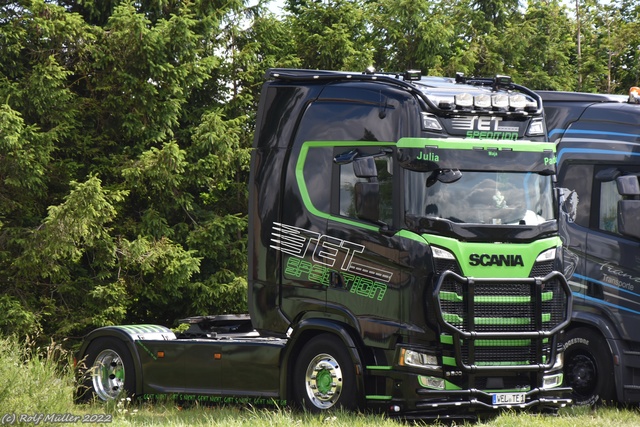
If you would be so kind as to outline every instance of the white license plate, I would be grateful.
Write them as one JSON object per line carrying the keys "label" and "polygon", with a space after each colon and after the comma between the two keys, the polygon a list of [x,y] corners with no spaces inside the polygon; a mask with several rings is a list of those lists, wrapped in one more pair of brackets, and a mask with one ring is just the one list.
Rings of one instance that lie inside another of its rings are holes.
{"label": "white license plate", "polygon": [[525,393],[496,393],[492,394],[493,404],[496,405],[501,405],[520,404],[525,403]]}

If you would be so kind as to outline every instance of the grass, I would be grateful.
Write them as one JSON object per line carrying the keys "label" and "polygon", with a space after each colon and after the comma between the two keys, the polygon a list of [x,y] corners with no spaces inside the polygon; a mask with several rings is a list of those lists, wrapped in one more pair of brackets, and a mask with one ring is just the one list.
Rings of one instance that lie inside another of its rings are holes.
{"label": "grass", "polygon": [[[113,426],[227,426],[279,426],[394,427],[412,425],[378,415],[337,412],[333,414],[317,415],[293,411],[288,408],[262,409],[238,406],[198,406],[182,407],[172,402],[139,403],[126,399],[106,403],[75,404],[72,397],[75,386],[71,355],[54,342],[44,348],[36,348],[31,344],[0,336],[0,424],[33,425],[58,425],[81,424],[83,420]],[[564,409],[555,417],[521,413],[504,413],[491,420],[475,423],[414,423],[418,425],[451,426],[506,427],[586,427],[609,426],[625,427],[640,426],[640,411],[633,409],[572,407]],[[52,423],[38,416],[58,414],[67,422]]]}

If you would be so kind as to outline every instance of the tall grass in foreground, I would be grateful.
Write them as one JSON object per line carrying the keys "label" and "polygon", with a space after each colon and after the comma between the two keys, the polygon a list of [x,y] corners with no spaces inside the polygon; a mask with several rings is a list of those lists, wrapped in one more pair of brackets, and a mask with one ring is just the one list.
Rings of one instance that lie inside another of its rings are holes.
{"label": "tall grass in foreground", "polygon": [[38,348],[28,342],[20,342],[14,338],[6,338],[0,337],[0,414],[38,412],[57,413],[69,411],[73,387],[73,375],[70,354],[59,345],[52,343],[46,348]]}
{"label": "tall grass in foreground", "polygon": [[[270,426],[394,427],[415,425],[392,420],[380,415],[368,415],[338,412],[334,414],[315,415],[293,411],[287,408],[258,409],[249,407],[204,407],[197,405],[182,407],[173,402],[139,403],[123,399],[106,404],[98,402],[81,405],[73,404],[73,393],[75,385],[71,354],[55,343],[41,349],[15,339],[0,337],[0,418],[7,414],[25,415],[50,414],[69,414],[81,418],[74,424],[81,424],[82,416],[100,415],[102,420],[109,420],[108,426],[166,426],[170,427],[203,426],[249,426],[253,427]],[[415,423],[419,425],[450,426],[509,427],[596,427],[605,426],[628,427],[640,427],[640,412],[634,409],[603,408],[596,410],[585,408],[566,408],[556,417],[527,414],[505,413],[491,420],[477,423]],[[41,422],[37,425],[55,425]]]}

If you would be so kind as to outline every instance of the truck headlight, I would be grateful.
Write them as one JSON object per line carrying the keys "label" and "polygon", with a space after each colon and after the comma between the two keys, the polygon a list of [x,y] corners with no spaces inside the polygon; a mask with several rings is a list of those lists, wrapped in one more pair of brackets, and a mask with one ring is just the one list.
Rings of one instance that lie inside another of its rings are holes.
{"label": "truck headlight", "polygon": [[436,246],[431,247],[433,255],[434,258],[445,259],[454,260],[456,259],[454,255],[450,252],[444,249],[440,248]]}
{"label": "truck headlight", "polygon": [[421,368],[435,369],[439,369],[438,361],[436,355],[428,354],[409,349],[402,348],[400,354],[399,366],[409,366]]}
{"label": "truck headlight", "polygon": [[536,257],[536,262],[538,262],[553,261],[556,257],[556,249],[557,248],[553,247],[539,254],[537,258]]}

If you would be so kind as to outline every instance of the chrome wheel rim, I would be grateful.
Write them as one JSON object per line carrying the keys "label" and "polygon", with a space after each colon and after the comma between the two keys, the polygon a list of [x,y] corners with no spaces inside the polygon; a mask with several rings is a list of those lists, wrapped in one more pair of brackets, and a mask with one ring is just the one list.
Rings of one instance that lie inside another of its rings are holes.
{"label": "chrome wheel rim", "polygon": [[98,354],[93,365],[93,371],[92,380],[93,388],[97,396],[103,400],[113,400],[124,390],[125,370],[122,358],[113,350],[107,349]]}
{"label": "chrome wheel rim", "polygon": [[311,360],[306,371],[305,380],[307,395],[314,406],[320,409],[328,409],[334,406],[338,400],[341,394],[343,382],[343,376],[341,368],[335,358],[328,354],[319,354]]}

